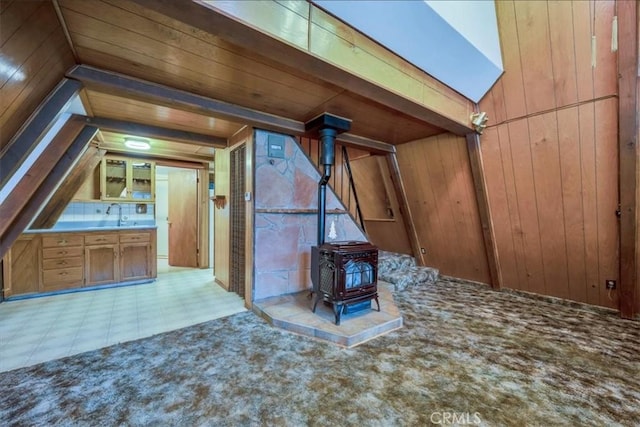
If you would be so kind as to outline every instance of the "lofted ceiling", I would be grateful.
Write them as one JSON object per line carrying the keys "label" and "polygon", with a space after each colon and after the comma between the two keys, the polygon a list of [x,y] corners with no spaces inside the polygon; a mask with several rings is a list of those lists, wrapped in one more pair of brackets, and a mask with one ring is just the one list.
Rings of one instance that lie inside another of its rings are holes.
{"label": "lofted ceiling", "polygon": [[[229,103],[298,121],[305,122],[325,111],[352,119],[352,134],[392,144],[397,144],[441,133],[442,129],[361,96],[341,87],[325,82],[269,59],[269,52],[258,53],[237,47],[224,40],[224,35],[211,34],[126,0],[54,0],[77,62]],[[89,116],[123,120],[218,137],[228,138],[239,130],[244,124],[161,105],[152,100],[142,100],[108,92],[99,87],[88,87],[82,98]],[[115,147],[125,134],[115,132],[103,132],[103,144]],[[158,141],[159,150],[170,150],[169,143]],[[191,153],[195,148],[178,146],[173,147]],[[193,152],[194,156],[201,156],[204,152]]]}

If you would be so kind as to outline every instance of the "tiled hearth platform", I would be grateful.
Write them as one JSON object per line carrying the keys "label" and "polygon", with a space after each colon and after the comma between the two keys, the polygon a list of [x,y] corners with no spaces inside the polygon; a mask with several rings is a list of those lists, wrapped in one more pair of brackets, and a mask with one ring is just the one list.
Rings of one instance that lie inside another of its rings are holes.
{"label": "tiled hearth platform", "polygon": [[373,310],[363,310],[350,314],[343,314],[339,325],[335,325],[335,320],[332,308],[319,303],[315,313],[311,312],[312,303],[309,290],[293,294],[268,298],[254,303],[253,307],[254,311],[274,326],[296,333],[332,342],[345,347],[353,347],[371,339],[402,327],[402,317],[393,299],[392,291],[393,285],[383,282],[378,282],[378,291],[381,312],[376,311],[376,304],[372,301]]}
{"label": "tiled hearth platform", "polygon": [[[253,310],[274,326],[300,334],[328,341],[349,348],[402,327],[403,319],[393,299],[393,291],[401,291],[410,286],[418,286],[436,282],[439,271],[426,267],[417,267],[411,256],[380,251],[379,258],[379,271],[378,292],[381,310],[364,310],[349,314],[343,314],[340,325],[336,325],[332,308],[319,303],[315,314],[311,310],[312,303],[309,290],[293,294],[272,297],[254,302]],[[374,301],[372,307],[377,308]]]}

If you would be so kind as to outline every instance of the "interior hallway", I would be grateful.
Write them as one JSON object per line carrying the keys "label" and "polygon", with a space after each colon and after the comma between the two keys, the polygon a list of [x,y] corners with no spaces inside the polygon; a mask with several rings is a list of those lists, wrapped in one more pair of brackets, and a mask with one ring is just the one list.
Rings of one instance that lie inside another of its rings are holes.
{"label": "interior hallway", "polygon": [[0,304],[0,372],[6,371],[146,337],[245,311],[244,302],[237,294],[228,292],[215,283],[212,269],[195,269],[171,267],[166,265],[166,260],[159,260],[157,281],[146,284],[4,302]]}

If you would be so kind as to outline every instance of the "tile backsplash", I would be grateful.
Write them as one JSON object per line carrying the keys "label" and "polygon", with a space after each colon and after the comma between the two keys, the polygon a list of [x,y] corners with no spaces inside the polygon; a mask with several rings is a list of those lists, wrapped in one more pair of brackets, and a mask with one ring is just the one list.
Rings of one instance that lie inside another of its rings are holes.
{"label": "tile backsplash", "polygon": [[[67,228],[76,226],[97,227],[104,226],[106,227],[117,224],[118,218],[118,206],[111,207],[109,215],[107,212],[112,204],[112,202],[70,202],[54,227],[55,228]],[[154,203],[119,203],[122,210],[122,219],[126,224],[131,226],[140,225],[155,225]],[[146,213],[137,213],[136,206],[141,206],[143,212],[146,207]]]}

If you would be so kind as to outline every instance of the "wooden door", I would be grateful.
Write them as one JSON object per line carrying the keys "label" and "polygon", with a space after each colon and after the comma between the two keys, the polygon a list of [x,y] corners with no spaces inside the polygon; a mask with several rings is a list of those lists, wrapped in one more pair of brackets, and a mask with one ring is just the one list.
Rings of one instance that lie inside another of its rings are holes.
{"label": "wooden door", "polygon": [[193,267],[198,267],[198,247],[197,243],[198,231],[198,204],[197,171],[191,169],[171,170],[168,176],[169,222],[169,251],[168,262],[170,266]]}

